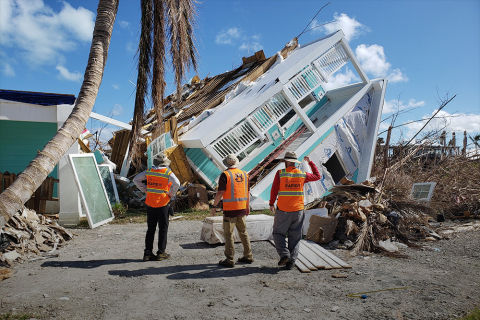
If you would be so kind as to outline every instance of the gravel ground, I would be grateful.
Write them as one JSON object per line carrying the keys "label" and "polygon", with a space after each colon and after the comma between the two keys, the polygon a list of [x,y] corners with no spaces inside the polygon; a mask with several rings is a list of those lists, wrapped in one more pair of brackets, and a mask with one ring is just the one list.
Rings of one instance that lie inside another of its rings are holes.
{"label": "gravel ground", "polygon": [[[59,257],[27,262],[14,267],[15,275],[11,278],[0,282],[0,314],[30,312],[43,319],[267,319],[271,318],[288,319],[447,319],[459,317],[480,304],[480,231],[470,231],[453,234],[450,239],[422,244],[439,249],[404,249],[407,258],[393,258],[375,254],[352,257],[345,250],[332,251],[351,265],[353,269],[316,271],[309,274],[302,274],[297,269],[289,271],[277,269],[278,256],[272,245],[266,241],[252,243],[255,262],[251,265],[238,264],[233,270],[217,267],[218,261],[223,258],[223,245],[207,245],[199,241],[202,221],[173,221],[170,225],[168,251],[173,255],[170,260],[141,262],[146,224],[108,225],[95,229],[73,230],[79,235],[59,251]],[[367,299],[349,298],[348,294],[396,288],[409,287],[405,289],[369,293]],[[347,278],[333,278],[332,273],[345,273]],[[236,256],[240,257],[243,248],[238,243]]]}

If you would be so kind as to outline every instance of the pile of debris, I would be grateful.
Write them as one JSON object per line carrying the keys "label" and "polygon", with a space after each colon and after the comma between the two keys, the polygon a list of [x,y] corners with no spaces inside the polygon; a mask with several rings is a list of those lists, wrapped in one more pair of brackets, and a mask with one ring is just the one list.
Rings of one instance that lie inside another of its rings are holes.
{"label": "pile of debris", "polygon": [[411,200],[396,201],[393,199],[385,198],[385,194],[378,190],[373,183],[374,178],[356,185],[352,180],[344,178],[341,185],[337,185],[330,189],[330,193],[320,201],[318,200],[306,206],[306,210],[323,207],[327,208],[329,217],[336,218],[338,223],[334,236],[334,240],[330,242],[330,246],[351,249],[353,256],[361,251],[377,252],[388,251],[397,251],[391,246],[402,247],[401,243],[413,247],[417,246],[413,241],[422,239],[433,240],[442,238],[433,231],[428,222],[432,209],[425,205]]}
{"label": "pile of debris", "polygon": [[57,248],[63,246],[65,242],[73,238],[74,234],[62,227],[51,217],[44,215],[37,215],[34,210],[23,208],[23,210],[18,212],[4,225],[0,231],[0,265],[7,266],[11,266],[14,261],[20,262],[32,256],[32,254],[44,256],[48,256],[53,254]]}

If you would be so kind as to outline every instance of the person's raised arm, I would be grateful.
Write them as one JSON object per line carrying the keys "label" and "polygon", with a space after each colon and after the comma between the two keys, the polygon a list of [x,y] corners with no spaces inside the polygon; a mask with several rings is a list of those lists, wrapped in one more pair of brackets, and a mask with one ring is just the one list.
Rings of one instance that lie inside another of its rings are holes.
{"label": "person's raised arm", "polygon": [[309,165],[312,171],[312,173],[306,173],[306,177],[305,182],[306,183],[319,180],[321,179],[321,175],[318,169],[314,163],[308,156],[305,156],[304,159]]}

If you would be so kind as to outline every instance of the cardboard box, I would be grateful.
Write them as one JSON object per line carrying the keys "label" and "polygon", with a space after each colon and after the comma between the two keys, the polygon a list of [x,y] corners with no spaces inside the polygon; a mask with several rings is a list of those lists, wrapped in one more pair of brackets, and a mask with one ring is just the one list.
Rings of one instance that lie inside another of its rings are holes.
{"label": "cardboard box", "polygon": [[305,239],[313,241],[319,243],[327,243],[331,241],[335,232],[338,221],[336,218],[325,217],[321,217],[317,215],[311,215],[309,223],[309,227]]}
{"label": "cardboard box", "polygon": [[195,185],[188,187],[188,189],[189,207],[194,208],[194,209],[199,211],[204,210],[208,210],[209,208],[208,200],[208,196],[205,185],[199,184],[195,184]]}

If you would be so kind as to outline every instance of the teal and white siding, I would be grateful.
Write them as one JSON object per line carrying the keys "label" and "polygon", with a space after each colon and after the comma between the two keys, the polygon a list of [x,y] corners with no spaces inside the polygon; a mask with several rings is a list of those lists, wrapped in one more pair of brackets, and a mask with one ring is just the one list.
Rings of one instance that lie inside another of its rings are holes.
{"label": "teal and white siding", "polygon": [[[22,172],[35,157],[38,151],[42,150],[45,145],[50,141],[57,131],[57,122],[42,122],[20,121],[0,120],[0,172],[7,172],[17,174]],[[57,179],[57,166],[49,175]],[[57,187],[55,183],[53,196],[57,198]]]}

